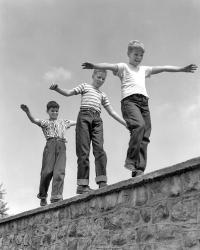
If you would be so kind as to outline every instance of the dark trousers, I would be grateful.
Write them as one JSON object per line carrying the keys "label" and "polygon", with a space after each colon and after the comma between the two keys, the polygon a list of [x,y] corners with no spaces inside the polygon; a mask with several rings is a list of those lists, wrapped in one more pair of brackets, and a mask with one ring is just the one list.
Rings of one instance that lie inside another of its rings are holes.
{"label": "dark trousers", "polygon": [[77,185],[89,185],[89,171],[90,169],[89,162],[90,146],[92,141],[93,150],[93,154],[95,158],[96,183],[103,182],[107,182],[106,172],[107,158],[106,154],[103,148],[103,125],[102,120],[100,116],[100,113],[92,109],[85,109],[80,111],[77,119],[76,132],[76,150],[78,167],[77,178]]}
{"label": "dark trousers", "polygon": [[66,146],[64,141],[60,139],[54,138],[48,140],[44,149],[43,156],[41,174],[41,175],[38,198],[46,198],[51,179],[53,179],[52,181],[52,185],[51,200],[58,199],[62,199],[63,188],[64,184],[65,171],[66,163]]}
{"label": "dark trousers", "polygon": [[147,159],[147,146],[150,141],[149,139],[151,131],[151,124],[150,113],[148,105],[148,98],[142,95],[138,94],[134,94],[125,98],[121,102],[121,106],[122,114],[124,119],[127,123],[128,128],[130,132],[130,138],[126,161],[125,166],[132,171],[136,170],[140,170],[144,171],[146,167]]}

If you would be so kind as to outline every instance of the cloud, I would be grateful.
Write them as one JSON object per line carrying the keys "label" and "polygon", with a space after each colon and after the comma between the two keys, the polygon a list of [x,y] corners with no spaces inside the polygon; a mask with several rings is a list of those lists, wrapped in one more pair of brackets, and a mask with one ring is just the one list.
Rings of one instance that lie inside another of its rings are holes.
{"label": "cloud", "polygon": [[72,76],[71,72],[61,67],[57,68],[55,67],[53,68],[49,71],[45,73],[44,77],[43,77],[45,81],[52,82],[61,82],[66,81],[71,79],[71,74]]}

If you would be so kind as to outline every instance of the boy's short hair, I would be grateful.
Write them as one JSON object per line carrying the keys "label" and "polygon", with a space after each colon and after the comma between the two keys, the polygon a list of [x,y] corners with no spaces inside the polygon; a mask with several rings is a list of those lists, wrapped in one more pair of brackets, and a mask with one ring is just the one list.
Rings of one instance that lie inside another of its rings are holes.
{"label": "boy's short hair", "polygon": [[58,108],[59,110],[59,106],[60,107],[58,103],[54,101],[49,101],[47,104],[47,111],[51,108]]}
{"label": "boy's short hair", "polygon": [[133,49],[139,49],[143,51],[144,52],[145,52],[144,45],[144,44],[138,40],[131,40],[128,44],[128,49],[127,54],[131,53]]}
{"label": "boy's short hair", "polygon": [[93,70],[93,74],[94,76],[97,72],[101,72],[106,74],[107,76],[107,70],[103,69],[95,69]]}

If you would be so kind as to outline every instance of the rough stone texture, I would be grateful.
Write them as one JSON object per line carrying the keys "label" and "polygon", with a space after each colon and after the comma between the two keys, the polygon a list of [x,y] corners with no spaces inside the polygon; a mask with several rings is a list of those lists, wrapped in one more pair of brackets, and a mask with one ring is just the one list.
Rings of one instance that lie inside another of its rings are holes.
{"label": "rough stone texture", "polygon": [[98,250],[200,250],[200,158],[196,158],[191,160],[132,179],[120,182],[99,190],[93,191],[88,194],[76,196],[58,203],[39,208],[0,220],[0,250],[7,250]]}

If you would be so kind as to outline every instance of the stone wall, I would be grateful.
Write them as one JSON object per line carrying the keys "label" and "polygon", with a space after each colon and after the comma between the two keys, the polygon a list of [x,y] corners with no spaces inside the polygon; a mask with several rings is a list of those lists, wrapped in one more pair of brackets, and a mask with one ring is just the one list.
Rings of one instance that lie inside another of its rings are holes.
{"label": "stone wall", "polygon": [[58,203],[39,208],[4,219],[0,221],[0,249],[5,250],[10,249],[22,250],[20,249],[53,250],[115,250],[119,249],[124,250],[200,250],[200,158],[196,158],[186,162],[141,176],[114,184],[100,190],[93,191],[88,194],[76,196]]}

